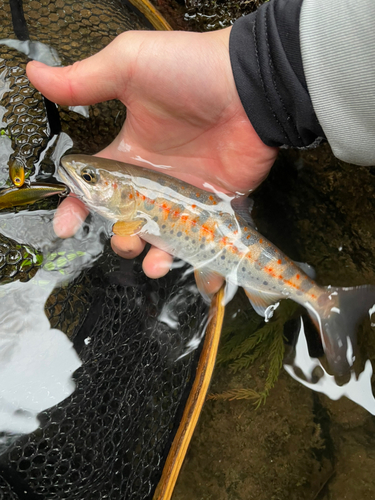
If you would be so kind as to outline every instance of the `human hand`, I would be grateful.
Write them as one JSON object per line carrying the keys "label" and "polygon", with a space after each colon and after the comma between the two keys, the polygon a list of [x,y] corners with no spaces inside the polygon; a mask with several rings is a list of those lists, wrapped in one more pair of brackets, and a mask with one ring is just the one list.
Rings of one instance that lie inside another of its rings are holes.
{"label": "human hand", "polygon": [[[49,67],[34,61],[27,65],[27,74],[32,84],[49,99],[62,105],[87,105],[115,98],[120,100],[127,106],[127,118],[120,133],[109,146],[97,155],[154,169],[158,165],[174,167],[167,173],[199,186],[205,182],[224,192],[248,193],[265,179],[277,155],[277,149],[266,146],[255,132],[244,111],[235,86],[229,58],[229,43],[230,27],[219,31],[207,33],[130,31],[122,34],[98,54],[64,68]],[[68,198],[60,205],[55,218],[55,232],[62,237],[72,236],[88,212],[80,200]],[[170,269],[172,257],[156,248],[152,248],[144,259],[143,268],[147,276],[155,278],[164,275]],[[126,237],[112,236],[112,247],[119,255],[132,259],[144,249],[144,242],[136,236]]]}

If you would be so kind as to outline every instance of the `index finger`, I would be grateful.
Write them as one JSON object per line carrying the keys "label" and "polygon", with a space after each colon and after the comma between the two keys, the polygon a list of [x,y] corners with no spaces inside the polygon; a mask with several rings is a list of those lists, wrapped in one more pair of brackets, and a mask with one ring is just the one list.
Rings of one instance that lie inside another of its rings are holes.
{"label": "index finger", "polygon": [[74,197],[69,197],[64,199],[57,209],[53,223],[54,230],[57,236],[61,238],[67,238],[73,236],[85,220],[89,212],[86,206],[78,199]]}

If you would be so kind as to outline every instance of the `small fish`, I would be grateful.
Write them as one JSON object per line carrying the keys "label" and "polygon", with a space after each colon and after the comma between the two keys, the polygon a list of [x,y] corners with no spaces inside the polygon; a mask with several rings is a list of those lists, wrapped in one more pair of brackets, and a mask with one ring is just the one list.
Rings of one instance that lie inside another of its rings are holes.
{"label": "small fish", "polygon": [[18,159],[14,159],[11,163],[9,167],[9,176],[14,186],[18,187],[22,187],[25,182],[25,171],[24,164]]}
{"label": "small fish", "polygon": [[10,208],[16,206],[32,204],[44,198],[58,194],[63,195],[68,194],[68,190],[66,186],[62,184],[34,183],[29,185],[25,185],[20,188],[16,187],[7,188],[0,191],[0,209]]}
{"label": "small fish", "polygon": [[346,373],[352,364],[357,324],[375,303],[375,287],[367,286],[352,288],[321,287],[314,281],[294,262],[256,231],[245,211],[234,209],[229,197],[225,195],[220,196],[197,188],[163,173],[111,160],[83,155],[69,155],[62,158],[58,173],[63,182],[90,208],[115,223],[113,230],[118,234],[137,234],[146,241],[193,265],[198,287],[204,291],[206,282],[218,275],[224,277],[229,284],[243,287],[251,303],[256,311],[267,318],[274,304],[282,298],[289,298],[305,307],[320,333],[323,346],[331,369],[338,375]]}

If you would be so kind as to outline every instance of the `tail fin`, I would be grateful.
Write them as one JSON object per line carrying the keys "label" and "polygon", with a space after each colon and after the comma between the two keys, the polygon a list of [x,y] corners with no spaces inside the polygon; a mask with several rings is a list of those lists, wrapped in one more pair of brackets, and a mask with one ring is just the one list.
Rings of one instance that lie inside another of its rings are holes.
{"label": "tail fin", "polygon": [[326,304],[320,304],[317,311],[312,305],[308,305],[309,314],[320,332],[325,353],[330,366],[335,375],[342,375],[348,372],[354,361],[354,353],[356,346],[356,332],[358,324],[364,319],[367,314],[371,315],[373,311],[371,309],[375,304],[375,286],[363,286],[352,288],[339,288],[327,287]]}

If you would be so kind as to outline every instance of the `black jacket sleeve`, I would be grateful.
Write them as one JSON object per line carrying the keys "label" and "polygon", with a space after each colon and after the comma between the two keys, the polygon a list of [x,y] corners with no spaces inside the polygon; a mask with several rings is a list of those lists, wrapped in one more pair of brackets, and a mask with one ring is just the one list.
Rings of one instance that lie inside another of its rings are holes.
{"label": "black jacket sleeve", "polygon": [[242,104],[254,128],[264,143],[270,146],[286,146],[304,148],[318,144],[324,137],[324,133],[315,114],[305,79],[302,61],[299,36],[299,23],[302,0],[270,0],[253,13],[237,20],[233,25],[230,38],[230,57],[235,81]]}

